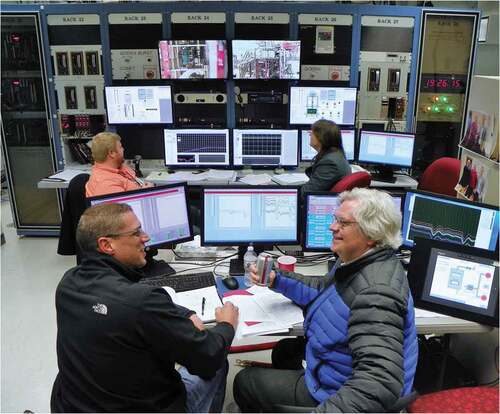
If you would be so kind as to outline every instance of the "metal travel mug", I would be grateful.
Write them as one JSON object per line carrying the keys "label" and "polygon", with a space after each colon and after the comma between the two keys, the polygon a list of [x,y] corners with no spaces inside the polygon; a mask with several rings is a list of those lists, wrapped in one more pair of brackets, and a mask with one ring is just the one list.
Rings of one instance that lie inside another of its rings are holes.
{"label": "metal travel mug", "polygon": [[273,265],[273,258],[269,254],[265,253],[260,253],[258,256],[256,265],[257,267],[257,274],[259,277],[259,284],[264,285],[269,285],[270,272],[272,271]]}

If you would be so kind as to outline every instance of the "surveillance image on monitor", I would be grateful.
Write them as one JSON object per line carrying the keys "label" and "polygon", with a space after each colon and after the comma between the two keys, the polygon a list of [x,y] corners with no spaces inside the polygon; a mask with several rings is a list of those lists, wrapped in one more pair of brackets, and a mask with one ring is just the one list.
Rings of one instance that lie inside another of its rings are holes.
{"label": "surveillance image on monitor", "polygon": [[204,130],[198,129],[164,129],[165,161],[165,166],[184,166],[192,168],[198,166],[229,166],[229,131],[226,129],[217,130],[213,129]]}
{"label": "surveillance image on monitor", "polygon": [[299,79],[300,75],[300,41],[282,40],[232,40],[233,70],[233,79]]}
{"label": "surveillance image on monitor", "polygon": [[349,88],[300,86],[290,88],[290,124],[298,124],[309,125],[320,119],[324,119],[332,121],[340,125],[354,125],[355,121],[356,105],[356,88]]}
{"label": "surveillance image on monitor", "polygon": [[298,231],[299,191],[297,187],[248,186],[240,187],[203,188],[202,243],[208,245],[242,245],[250,243],[277,244],[294,244],[298,243],[299,232]]}
{"label": "surveillance image on monitor", "polygon": [[[355,134],[355,130],[341,130],[341,139],[346,158],[349,161],[354,161]],[[301,130],[301,161],[310,161],[316,156],[317,152],[314,148],[310,146],[310,130]]]}
{"label": "surveillance image on monitor", "polygon": [[259,166],[280,167],[278,166],[292,167],[298,165],[298,130],[250,129],[235,129],[233,132],[233,166]]}
{"label": "surveillance image on monitor", "polygon": [[403,212],[403,245],[413,247],[415,237],[437,240],[452,243],[494,251],[498,248],[499,226],[499,212],[497,207],[465,201],[439,195],[416,191],[408,191]]}
{"label": "surveillance image on monitor", "polygon": [[105,89],[107,112],[109,124],[164,124],[173,123],[171,90],[171,86],[106,86]]}
{"label": "surveillance image on monitor", "polygon": [[358,161],[361,163],[375,164],[400,167],[409,168],[412,166],[415,135],[407,133],[384,132],[361,130],[360,135]]}
{"label": "surveillance image on monitor", "polygon": [[163,40],[159,42],[159,51],[161,74],[161,79],[223,79],[227,78],[227,42],[224,40]]}

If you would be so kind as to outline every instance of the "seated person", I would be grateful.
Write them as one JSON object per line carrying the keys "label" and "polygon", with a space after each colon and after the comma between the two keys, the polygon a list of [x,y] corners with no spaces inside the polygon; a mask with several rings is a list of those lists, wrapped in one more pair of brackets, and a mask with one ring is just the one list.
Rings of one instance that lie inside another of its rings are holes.
{"label": "seated person", "polygon": [[339,128],[334,122],[321,119],[312,124],[310,136],[310,145],[318,152],[312,161],[312,165],[305,170],[306,175],[309,177],[309,181],[302,186],[302,193],[317,191],[329,191],[331,187],[343,178],[351,173],[351,169],[346,159],[341,139],[341,134]]}
{"label": "seated person", "polygon": [[94,136],[92,143],[92,156],[94,160],[94,164],[92,168],[91,175],[86,185],[86,196],[89,197],[103,195],[112,193],[128,191],[151,186],[151,183],[146,183],[142,180],[137,178],[133,170],[124,164],[124,149],[121,143],[121,139],[118,134],[110,132],[102,132]]}
{"label": "seated person", "polygon": [[[51,412],[185,412],[221,412],[223,404],[227,371],[227,357],[238,320],[238,309],[229,303],[215,310],[217,324],[208,330],[194,312],[174,304],[164,288],[137,283],[142,275],[135,270],[145,264],[144,244],[150,239],[142,230],[140,223],[130,207],[124,204],[103,204],[88,208],[80,219],[77,231],[77,240],[84,253],[82,264],[66,272],[56,290],[58,374],[52,390]],[[175,364],[183,365],[177,371]]]}
{"label": "seated person", "polygon": [[[325,276],[308,276],[286,271],[271,272],[270,288],[283,294],[305,309],[304,331],[305,335],[305,369],[246,368],[237,374],[233,388],[235,400],[243,412],[271,412],[275,404],[309,407],[315,407],[315,412],[385,412],[391,410],[399,398],[411,392],[417,361],[418,348],[413,303],[405,273],[394,251],[400,244],[401,215],[388,194],[375,190],[358,188],[341,194],[341,202],[330,228],[334,236],[331,249],[339,256],[332,270]],[[256,284],[259,278],[253,272],[253,280]]]}

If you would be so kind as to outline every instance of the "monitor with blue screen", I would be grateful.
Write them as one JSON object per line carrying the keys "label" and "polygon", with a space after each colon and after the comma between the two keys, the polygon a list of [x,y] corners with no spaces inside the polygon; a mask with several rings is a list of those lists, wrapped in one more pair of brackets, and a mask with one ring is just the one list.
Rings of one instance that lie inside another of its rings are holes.
{"label": "monitor with blue screen", "polygon": [[[341,139],[347,161],[353,161],[355,158],[354,154],[355,142],[355,130],[341,129]],[[310,130],[301,130],[301,161],[304,162],[310,161],[316,156],[317,152],[315,149],[310,146]]]}
{"label": "monitor with blue screen", "polygon": [[231,186],[229,187],[205,187],[202,191],[202,214],[201,241],[202,245],[219,245],[242,246],[250,243],[270,245],[275,244],[298,244],[299,240],[298,222],[299,214],[299,187],[273,186]]}
{"label": "monitor with blue screen", "polygon": [[498,249],[499,227],[499,211],[497,207],[458,199],[436,194],[413,190],[407,192],[403,213],[403,245],[407,247],[413,247],[415,237],[431,239],[494,251]]}
{"label": "monitor with blue screen", "polygon": [[[329,228],[332,222],[334,213],[339,206],[339,195],[332,193],[311,193],[306,196],[304,213],[306,218],[303,221],[303,249],[306,251],[330,251],[333,235]],[[404,198],[404,193],[400,192],[392,192],[391,195],[398,210],[401,210],[402,205]]]}

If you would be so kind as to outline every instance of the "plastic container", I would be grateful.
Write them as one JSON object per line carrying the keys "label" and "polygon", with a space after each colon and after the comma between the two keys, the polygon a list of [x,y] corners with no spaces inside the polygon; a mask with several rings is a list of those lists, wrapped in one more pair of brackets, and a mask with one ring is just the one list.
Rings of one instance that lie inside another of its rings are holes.
{"label": "plastic container", "polygon": [[253,246],[249,245],[243,257],[243,264],[245,273],[244,274],[244,280],[245,286],[249,287],[252,286],[253,282],[252,282],[249,270],[249,266],[253,264],[256,264],[257,260],[257,256],[254,250]]}

